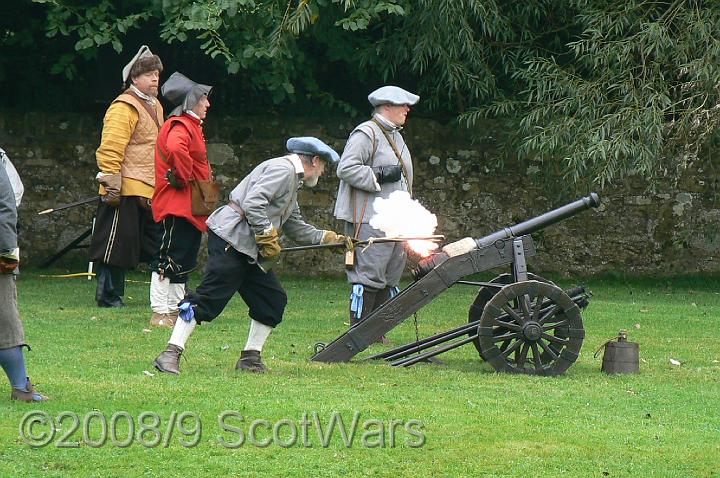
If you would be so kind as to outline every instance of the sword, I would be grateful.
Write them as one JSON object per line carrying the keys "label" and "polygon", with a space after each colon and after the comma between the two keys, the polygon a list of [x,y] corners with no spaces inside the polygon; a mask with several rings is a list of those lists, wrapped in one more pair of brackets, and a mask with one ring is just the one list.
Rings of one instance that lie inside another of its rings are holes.
{"label": "sword", "polygon": [[89,203],[99,200],[102,196],[97,195],[92,197],[86,198],[70,203],[64,204],[48,209],[38,212],[38,215],[41,215],[50,213],[70,208]]}

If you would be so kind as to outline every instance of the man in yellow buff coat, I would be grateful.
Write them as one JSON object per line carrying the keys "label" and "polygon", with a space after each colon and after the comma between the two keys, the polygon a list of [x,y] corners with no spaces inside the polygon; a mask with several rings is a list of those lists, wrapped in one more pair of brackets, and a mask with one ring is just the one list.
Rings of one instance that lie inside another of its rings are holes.
{"label": "man in yellow buff coat", "polygon": [[99,307],[123,307],[125,271],[136,267],[139,262],[150,262],[155,251],[157,242],[157,227],[153,220],[150,203],[154,190],[155,179],[154,168],[154,153],[156,140],[163,117],[162,107],[157,99],[160,74],[163,68],[159,57],[152,54],[147,46],[142,46],[135,56],[124,68],[122,74],[124,91],[112,102],[104,117],[101,143],[96,152],[96,159],[100,171],[97,175],[102,199],[97,210],[95,227],[89,250],[90,260],[95,261],[97,282],[96,300]]}

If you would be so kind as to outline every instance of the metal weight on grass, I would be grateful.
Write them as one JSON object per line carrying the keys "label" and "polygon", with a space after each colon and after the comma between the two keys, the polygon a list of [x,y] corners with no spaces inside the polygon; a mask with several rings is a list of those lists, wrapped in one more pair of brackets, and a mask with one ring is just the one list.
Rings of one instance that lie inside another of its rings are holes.
{"label": "metal weight on grass", "polygon": [[610,374],[639,373],[639,344],[634,342],[627,341],[627,332],[624,330],[620,330],[617,337],[613,340],[609,340],[602,345],[595,354],[596,357],[600,350],[604,348],[601,371]]}

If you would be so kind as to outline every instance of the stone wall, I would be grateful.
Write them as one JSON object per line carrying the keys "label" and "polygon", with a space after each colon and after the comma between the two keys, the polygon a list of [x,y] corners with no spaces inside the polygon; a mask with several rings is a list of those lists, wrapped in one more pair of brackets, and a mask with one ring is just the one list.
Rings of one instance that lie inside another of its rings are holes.
{"label": "stone wall", "polygon": [[[716,196],[718,173],[699,170],[685,175],[675,187],[665,186],[650,194],[642,182],[629,180],[623,185],[599,191],[603,204],[598,210],[585,213],[534,235],[539,251],[530,266],[536,272],[569,275],[614,272],[645,274],[668,274],[719,271],[720,211]],[[414,158],[416,170],[415,196],[439,218],[438,230],[450,241],[467,236],[479,237],[552,209],[563,202],[547,195],[535,177],[535,166],[506,165],[502,172],[493,168],[494,141],[492,124],[487,125],[485,138],[473,144],[460,130],[425,119],[412,117],[404,133]],[[20,241],[25,263],[37,265],[90,227],[95,207],[88,205],[38,217],[39,210],[94,195],[96,171],[94,151],[98,144],[102,118],[72,114],[0,113],[0,144],[8,153],[27,187],[20,213]],[[356,121],[343,118],[314,119],[267,117],[215,118],[211,110],[206,127],[209,156],[226,195],[259,161],[282,154],[288,136],[311,135],[322,138],[341,151],[345,140]],[[334,228],[332,213],[337,180],[329,173],[315,189],[301,191],[300,206],[307,220],[322,228]],[[326,251],[288,255],[279,269],[309,273],[342,273],[342,257]],[[83,249],[69,252],[59,264],[78,268],[86,259]]]}

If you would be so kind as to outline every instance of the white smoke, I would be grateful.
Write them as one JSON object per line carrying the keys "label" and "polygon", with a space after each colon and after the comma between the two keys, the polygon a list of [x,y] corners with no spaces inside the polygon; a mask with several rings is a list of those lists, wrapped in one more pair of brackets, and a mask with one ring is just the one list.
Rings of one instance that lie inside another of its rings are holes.
{"label": "white smoke", "polygon": [[[437,217],[429,211],[417,201],[412,199],[408,193],[403,191],[394,191],[387,199],[381,198],[376,198],[373,203],[375,213],[369,222],[371,227],[381,230],[389,237],[423,237],[433,235],[437,226]],[[408,246],[420,255],[425,256],[438,247],[434,242],[421,240],[408,241]]]}

